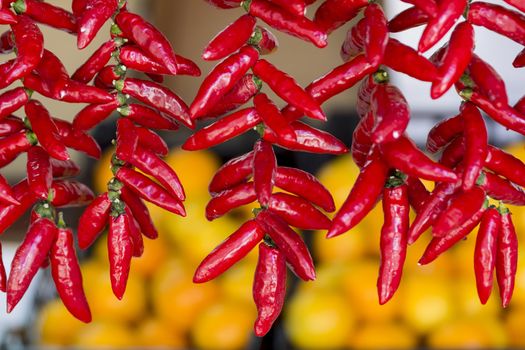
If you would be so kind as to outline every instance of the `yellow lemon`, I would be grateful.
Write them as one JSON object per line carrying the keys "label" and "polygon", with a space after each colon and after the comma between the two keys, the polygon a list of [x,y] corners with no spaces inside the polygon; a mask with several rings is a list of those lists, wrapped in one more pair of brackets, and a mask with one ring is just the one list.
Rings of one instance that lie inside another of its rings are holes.
{"label": "yellow lemon", "polygon": [[136,331],[137,343],[138,346],[146,348],[153,348],[158,347],[174,349],[182,349],[187,348],[187,342],[183,334],[177,332],[160,320],[152,318],[148,318],[140,322]]}
{"label": "yellow lemon", "polygon": [[37,323],[39,342],[40,344],[50,346],[63,346],[70,345],[77,334],[81,332],[85,324],[73,317],[65,307],[59,299],[53,300],[43,306],[39,313]]}
{"label": "yellow lemon", "polygon": [[357,328],[354,334],[349,337],[349,346],[353,349],[414,349],[418,344],[418,338],[414,331],[405,325],[400,323],[367,323]]}
{"label": "yellow lemon", "polygon": [[72,344],[76,347],[89,349],[102,347],[109,348],[127,348],[137,346],[137,341],[135,335],[126,325],[115,322],[93,322],[87,325],[76,337]]}

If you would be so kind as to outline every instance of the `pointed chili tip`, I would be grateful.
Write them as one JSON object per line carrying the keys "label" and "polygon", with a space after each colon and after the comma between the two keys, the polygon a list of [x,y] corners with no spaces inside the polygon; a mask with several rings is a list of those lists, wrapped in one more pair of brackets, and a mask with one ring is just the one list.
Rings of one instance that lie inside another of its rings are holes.
{"label": "pointed chili tip", "polygon": [[80,51],[81,50],[85,48],[89,45],[90,42],[86,36],[81,34],[81,28],[79,28],[79,32],[77,38],[77,47]]}
{"label": "pointed chili tip", "polygon": [[212,61],[213,59],[213,58],[212,54],[208,51],[204,51],[201,56],[204,60],[208,61]]}
{"label": "pointed chili tip", "polygon": [[347,231],[349,231],[344,229],[346,228],[336,223],[332,223],[332,225],[326,235],[326,238],[332,238],[340,235]]}
{"label": "pointed chili tip", "polygon": [[92,320],[92,316],[91,312],[89,308],[79,311],[76,315],[73,315],[79,320],[85,323],[90,323]]}
{"label": "pointed chili tip", "polygon": [[380,305],[384,305],[393,297],[394,293],[388,293],[387,291],[383,291],[379,293],[379,303]]}
{"label": "pointed chili tip", "polygon": [[[2,200],[12,205],[19,206],[20,204],[20,202],[10,195],[6,194],[3,194],[0,198]],[[46,197],[47,199],[47,196]]]}
{"label": "pointed chili tip", "polygon": [[261,321],[260,321],[258,317],[254,325],[254,332],[257,337],[262,337],[266,335],[270,330],[271,329],[271,325],[263,325]]}
{"label": "pointed chili tip", "polygon": [[208,282],[205,276],[205,273],[199,269],[195,271],[192,281],[197,284]]}
{"label": "pointed chili tip", "polygon": [[17,303],[18,302],[16,302],[12,300],[8,300],[12,298],[9,298],[9,294],[8,293],[7,307],[6,309],[7,313],[11,313],[13,310]]}
{"label": "pointed chili tip", "polygon": [[427,254],[425,254],[419,259],[418,264],[419,265],[421,266],[426,265],[436,259],[434,258],[429,258]]}
{"label": "pointed chili tip", "polygon": [[118,300],[122,300],[125,293],[126,286],[125,285],[123,286],[112,286],[112,289],[113,293]]}
{"label": "pointed chili tip", "polygon": [[491,293],[491,289],[486,289],[488,290],[483,289],[482,290],[478,290],[478,293],[479,299],[482,305],[485,305],[487,302],[489,298]]}
{"label": "pointed chili tip", "polygon": [[502,306],[503,308],[507,308],[509,305],[510,304],[510,300],[502,300]]}

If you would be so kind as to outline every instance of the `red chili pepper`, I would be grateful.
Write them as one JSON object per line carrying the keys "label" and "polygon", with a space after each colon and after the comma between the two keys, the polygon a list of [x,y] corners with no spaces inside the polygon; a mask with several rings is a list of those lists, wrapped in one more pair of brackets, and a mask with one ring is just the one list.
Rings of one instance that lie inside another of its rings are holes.
{"label": "red chili pepper", "polygon": [[460,162],[463,158],[465,150],[465,142],[463,136],[455,138],[443,151],[439,163],[447,167],[452,168],[456,167]]}
{"label": "red chili pepper", "polygon": [[29,94],[25,89],[21,87],[16,88],[5,92],[0,96],[0,120],[8,116],[12,113],[16,111],[26,104],[29,100]]}
{"label": "red chili pepper", "polygon": [[165,189],[147,177],[131,169],[122,166],[116,173],[116,178],[126,185],[131,190],[143,199],[169,211],[181,216],[185,216],[186,214],[184,207],[180,201],[174,197]]}
{"label": "red chili pepper", "polygon": [[515,58],[513,62],[512,63],[513,67],[518,68],[524,67],[525,65],[525,49],[523,49]]}
{"label": "red chili pepper", "polygon": [[211,3],[210,4],[222,9],[228,9],[235,8],[241,6],[241,4],[242,0],[204,0],[209,3]]}
{"label": "red chili pepper", "polygon": [[149,56],[165,66],[172,74],[178,74],[177,62],[177,58],[170,43],[164,35],[151,24],[138,15],[128,12],[119,12],[115,19],[116,22],[123,34],[122,36],[131,40],[144,50]]}
{"label": "red chili pepper", "polygon": [[256,26],[249,40],[248,39],[248,44],[253,46],[257,48],[257,49],[261,55],[265,55],[273,53],[278,47],[278,41],[274,34],[267,29],[259,26]]}
{"label": "red chili pepper", "polygon": [[258,114],[262,120],[265,126],[272,130],[279,138],[283,138],[294,139],[296,136],[293,128],[289,124],[288,122],[280,112],[276,105],[270,100],[266,94],[262,93],[256,95],[253,101],[255,107]]}
{"label": "red chili pepper", "polygon": [[111,208],[111,203],[107,192],[100,195],[93,200],[84,211],[79,220],[78,227],[78,244],[81,249],[86,249],[92,245],[93,243],[102,232],[108,223],[108,220]]}
{"label": "red chili pepper", "polygon": [[194,128],[194,124],[190,117],[189,110],[187,106],[182,99],[169,89],[158,84],[143,80],[131,78],[126,78],[116,82],[116,86],[117,90],[129,95],[146,104],[174,118],[190,128]]}
{"label": "red chili pepper", "polygon": [[211,221],[224,215],[230,211],[236,208],[253,202],[258,198],[252,181],[247,183],[241,184],[221,192],[211,199],[206,206],[206,218]]}
{"label": "red chili pepper", "polygon": [[6,288],[7,278],[5,267],[2,256],[2,251],[1,242],[0,245],[0,291],[1,291],[5,293],[6,292]]}
{"label": "red chili pepper", "polygon": [[449,30],[463,13],[467,5],[467,0],[452,0],[438,3],[438,10],[436,16],[429,18],[427,26],[426,26],[419,42],[418,51],[421,52],[425,52],[438,42]]}
{"label": "red chili pepper", "polygon": [[7,312],[10,313],[22,298],[34,277],[46,258],[57,236],[57,229],[54,223],[48,218],[40,218],[30,225],[23,241],[16,251],[11,265],[11,269],[7,283]]}
{"label": "red chili pepper", "polygon": [[369,112],[364,118],[360,120],[352,135],[352,143],[351,150],[352,158],[356,164],[361,168],[365,165],[368,158],[368,156],[373,145],[371,138],[371,131],[374,125],[373,113]]}
{"label": "red chili pepper", "polygon": [[[369,113],[371,102],[371,95],[378,83],[388,81],[388,72],[379,69],[376,73],[368,75],[362,82],[359,86],[358,89],[356,107],[356,111],[361,119],[368,115]],[[369,130],[371,131],[373,127],[373,114],[372,119]],[[378,75],[381,77],[377,82],[374,77]]]}
{"label": "red chili pepper", "polygon": [[433,0],[401,0],[404,2],[411,4],[427,13],[429,16],[434,17],[437,15],[438,9],[436,2]]}
{"label": "red chili pepper", "polygon": [[142,257],[144,250],[144,244],[142,236],[140,231],[140,227],[129,208],[130,207],[125,207],[124,212],[129,216],[130,220],[129,235],[132,242],[133,249],[132,256],[135,257]]}
{"label": "red chili pepper", "polygon": [[327,45],[327,31],[320,27],[317,23],[310,20],[303,16],[295,16],[280,7],[275,5],[268,1],[264,0],[245,0],[242,5],[249,14],[262,20],[275,29],[285,33],[313,43],[317,47],[322,48]]}
{"label": "red chili pepper", "polygon": [[382,305],[389,301],[397,290],[399,286],[402,274],[407,248],[407,235],[409,224],[409,215],[410,209],[408,197],[408,190],[405,184],[388,186],[383,191],[383,201],[384,223],[381,230],[380,243],[381,255],[379,273],[377,284],[379,299],[379,303]]}
{"label": "red chili pepper", "polygon": [[300,278],[305,281],[315,280],[316,276],[312,258],[305,243],[297,233],[292,229],[277,215],[267,210],[263,210],[257,215],[256,220],[275,243],[277,247],[284,255],[292,271]]}
{"label": "red chili pepper", "polygon": [[465,151],[463,164],[464,166],[462,186],[463,190],[470,190],[475,184],[483,167],[488,151],[488,135],[485,123],[478,109],[473,105],[469,103],[465,103],[462,107],[461,114],[464,124],[464,129]]}
{"label": "red chili pepper", "polygon": [[95,87],[97,87],[101,89],[105,89],[109,90],[114,88],[114,82],[118,81],[121,77],[121,75],[116,73],[115,70],[117,67],[113,65],[105,67],[99,71],[95,77],[94,83]]}
{"label": "red chili pepper", "polygon": [[119,55],[120,62],[128,69],[139,71],[147,74],[164,75],[173,75],[167,68],[145,54],[138,46],[131,45],[127,45],[120,48]]}
{"label": "red chili pepper", "polygon": [[133,218],[125,212],[117,216],[118,217],[111,216],[109,220],[108,245],[110,276],[112,289],[115,296],[121,301],[125,291],[128,278],[133,251],[133,243],[130,236],[130,231],[133,224]]}
{"label": "red chili pepper", "polygon": [[90,203],[94,198],[93,192],[85,185],[79,182],[70,180],[58,180],[53,182],[50,197],[52,198],[51,203],[54,206],[58,208],[63,207],[71,207],[84,206]]}
{"label": "red chili pepper", "polygon": [[268,206],[273,190],[275,174],[277,166],[276,158],[271,144],[263,140],[259,140],[254,144],[253,167],[253,183],[258,200],[261,205],[265,207]]}
{"label": "red chili pepper", "polygon": [[407,9],[399,13],[393,18],[388,22],[388,28],[390,32],[395,33],[399,32],[425,24],[429,21],[430,17],[426,12],[419,8],[414,6]]}
{"label": "red chili pepper", "polygon": [[56,239],[53,244],[50,251],[51,271],[54,282],[61,300],[69,311],[78,319],[86,323],[91,322],[92,318],[90,309],[83,289],[82,276],[75,250],[72,230],[67,228],[58,228]]}
{"label": "red chili pepper", "polygon": [[209,42],[202,55],[202,58],[209,61],[218,60],[228,56],[236,51],[246,44],[253,32],[256,24],[256,19],[252,16],[247,14],[240,17],[218,34]]}
{"label": "red chili pepper", "polygon": [[[9,30],[5,32],[0,36],[0,53],[5,54],[12,53],[14,50],[15,44],[12,32],[13,31]],[[6,11],[10,13],[10,16],[16,17],[11,11],[3,9],[0,9],[0,22],[3,12],[1,11]]]}
{"label": "red chili pepper", "polygon": [[362,168],[358,177],[354,185],[347,198],[333,220],[330,228],[327,234],[327,238],[332,238],[352,229],[356,225],[373,209],[376,204],[378,199],[381,194],[388,175],[388,167],[375,150],[371,155],[366,165]]}
{"label": "red chili pepper", "polygon": [[52,169],[52,174],[53,178],[66,178],[75,176],[79,174],[80,170],[79,166],[70,160],[66,161],[57,160],[53,158],[50,158],[50,161]]}
{"label": "red chili pepper", "polygon": [[6,179],[1,175],[0,176],[0,200],[7,204],[20,205],[20,203],[14,198],[14,194],[12,189]]}
{"label": "red chili pepper", "polygon": [[132,215],[137,222],[139,226],[142,233],[147,237],[151,239],[155,239],[158,237],[158,233],[152,220],[149,214],[149,211],[142,199],[138,197],[130,190],[126,187],[123,187],[120,194],[121,198],[129,209]]}
{"label": "red chili pepper", "polygon": [[302,198],[284,193],[276,193],[272,195],[268,206],[269,210],[275,213],[292,226],[308,230],[327,229],[331,226],[331,221],[308,201]]}
{"label": "red chili pepper", "polygon": [[296,16],[305,16],[306,6],[305,1],[303,0],[268,0],[271,2],[275,4],[284,9],[290,13]]}
{"label": "red chili pepper", "polygon": [[63,143],[66,146],[84,153],[89,156],[96,159],[100,158],[101,154],[101,150],[98,144],[92,136],[82,131],[75,129],[71,123],[53,117],[53,121],[57,128],[60,139]]}
{"label": "red chili pepper", "polygon": [[492,198],[508,204],[521,206],[525,205],[525,193],[522,188],[515,185],[511,182],[492,173],[488,172],[482,172],[477,183],[484,189],[488,196]]}
{"label": "red chili pepper", "polygon": [[85,84],[89,82],[94,78],[97,73],[101,71],[104,66],[111,60],[111,55],[116,48],[116,44],[114,40],[109,40],[101,45],[87,60],[84,64],[79,67],[71,77],[74,80]]}
{"label": "red chili pepper", "polygon": [[398,169],[406,174],[433,181],[438,181],[453,182],[457,180],[457,176],[453,171],[442,165],[434,162],[418,149],[414,142],[406,136],[402,136],[394,141],[387,143],[381,145],[380,149],[385,162],[389,164],[392,168]]}
{"label": "red chili pepper", "polygon": [[37,199],[30,190],[26,178],[12,187],[14,200],[15,199],[21,204],[0,204],[0,234],[3,233],[25,213],[37,200]]}
{"label": "red chili pepper", "polygon": [[506,152],[498,148],[489,145],[488,150],[487,157],[485,161],[485,167],[521,186],[525,186],[525,164],[521,160]]}
{"label": "red chili pepper", "polygon": [[244,133],[261,123],[261,119],[254,108],[248,108],[236,112],[230,115],[226,116],[214,123],[198,131],[189,137],[182,146],[182,149],[187,150],[195,150],[206,149],[224,142]]}
{"label": "red chili pepper", "polygon": [[254,325],[255,336],[262,337],[268,333],[273,324],[280,314],[284,304],[286,293],[286,256],[278,248],[272,247],[263,242],[259,246],[259,256],[253,284],[253,296],[258,312],[258,316]]}
{"label": "red chili pepper", "polygon": [[363,53],[365,44],[365,37],[368,25],[366,19],[364,18],[359,21],[351,28],[347,32],[345,39],[341,47],[340,55],[343,61],[347,61],[353,58],[362,53]]}
{"label": "red chili pepper", "polygon": [[13,24],[17,23],[17,16],[7,9],[0,9],[0,24]]}
{"label": "red chili pepper", "polygon": [[21,131],[15,133],[4,138],[0,139],[0,168],[6,166],[18,157],[22,153],[28,151],[32,144],[36,144],[36,139],[35,142],[30,142],[28,136],[25,131],[21,130]]}
{"label": "red chili pepper", "polygon": [[169,152],[168,146],[164,140],[155,132],[145,127],[135,126],[136,131],[138,139],[138,143],[148,149],[152,152],[160,156],[166,156]]}
{"label": "red chili pepper", "polygon": [[11,3],[11,7],[15,10],[17,14],[24,14],[30,17],[36,21],[50,26],[54,28],[66,31],[70,33],[77,33],[77,23],[73,14],[61,8],[42,1],[34,0],[17,0]]}
{"label": "red chili pepper", "polygon": [[53,179],[52,169],[49,155],[42,147],[36,146],[32,146],[27,153],[27,178],[31,191],[38,197],[44,200],[48,198],[50,189]]}
{"label": "red chili pepper", "polygon": [[524,0],[504,0],[504,1],[512,6],[513,6],[523,12],[525,12],[525,5],[523,1]]}
{"label": "red chili pepper", "polygon": [[11,115],[4,118],[4,119],[0,121],[0,137],[4,138],[5,137],[12,135],[17,132],[26,128],[23,122],[20,118]]}
{"label": "red chili pepper", "polygon": [[473,54],[468,69],[467,73],[475,85],[475,89],[483,95],[487,96],[491,102],[497,106],[502,105],[508,105],[508,99],[504,81],[500,75],[496,72],[494,68],[475,54]]}
{"label": "red chili pepper", "polygon": [[408,198],[410,205],[416,213],[419,213],[423,207],[425,201],[429,198],[430,194],[422,182],[418,178],[407,176],[405,182],[408,188]]}
{"label": "red chili pepper", "polygon": [[118,0],[87,0],[83,9],[78,19],[77,47],[80,49],[87,47],[92,40],[93,40],[100,29],[104,24],[118,9]]}
{"label": "red chili pepper", "polygon": [[389,38],[389,34],[387,26],[387,20],[381,6],[376,3],[370,3],[365,9],[364,14],[366,23],[364,41],[365,54],[368,61],[373,65],[379,65],[383,59]]}
{"label": "red chili pepper", "polygon": [[232,159],[227,162],[219,168],[213,177],[208,188],[209,192],[213,195],[243,182],[246,178],[252,174],[253,170],[253,158],[254,152],[252,151]]}
{"label": "red chili pepper", "polygon": [[481,26],[507,37],[514,41],[515,41],[522,45],[525,45],[525,16],[518,12],[502,6],[479,1],[470,4],[467,20],[471,23],[475,25]]}
{"label": "red chili pepper", "polygon": [[492,291],[493,283],[493,276],[496,263],[497,249],[497,245],[501,227],[501,216],[496,208],[490,207],[483,215],[477,237],[474,255],[474,267],[476,279],[476,283],[478,295],[482,304],[486,304]]}
{"label": "red chili pepper", "polygon": [[171,118],[148,107],[142,105],[131,103],[131,104],[118,107],[117,110],[121,115],[128,118],[134,122],[147,128],[165,130],[174,130],[178,129],[178,124]]}
{"label": "red chili pepper", "polygon": [[446,146],[458,136],[461,135],[464,129],[464,121],[462,115],[458,114],[459,115],[442,120],[433,127],[428,134],[426,145],[427,150],[432,153],[436,153],[437,152]]}
{"label": "red chili pepper", "polygon": [[197,77],[201,75],[201,71],[197,64],[189,59],[179,55],[176,55],[178,72],[177,75],[186,75],[193,76]]}
{"label": "red chili pepper", "polygon": [[401,91],[395,86],[387,84],[378,84],[371,96],[371,108],[374,115],[375,122],[375,126],[372,132],[371,137],[374,143],[387,143],[400,138],[408,125],[410,118],[410,112],[408,104]]}
{"label": "red chili pepper", "polygon": [[501,216],[501,231],[498,237],[496,261],[496,273],[502,304],[505,309],[509,304],[513,293],[517,268],[518,256],[518,240],[514,226],[511,218],[511,214],[507,208],[500,208]]}
{"label": "red chili pepper", "polygon": [[353,1],[343,0],[326,0],[317,10],[315,14],[314,22],[318,25],[325,31],[329,33],[345,24],[354,18],[359,13],[360,9],[368,5],[369,2],[365,0],[357,0]]}
{"label": "red chili pepper", "polygon": [[193,283],[202,283],[207,282],[217,277],[227,270],[237,262],[247,255],[264,237],[265,233],[260,226],[255,220],[250,220],[244,224],[219,245],[207,256],[204,259],[197,268],[193,277]]}
{"label": "red chili pepper", "polygon": [[417,51],[393,38],[389,38],[386,50],[387,54],[383,57],[383,64],[394,70],[404,73],[419,80],[433,82],[437,77],[437,69],[428,59],[418,53]]}
{"label": "red chili pepper", "polygon": [[71,5],[72,11],[75,17],[79,17],[84,10],[87,5],[87,0],[72,0],[72,4]]}
{"label": "red chili pepper", "polygon": [[85,131],[91,129],[99,124],[110,116],[120,104],[117,98],[115,98],[114,101],[104,104],[91,104],[87,106],[77,113],[73,121],[73,128],[80,131]]}

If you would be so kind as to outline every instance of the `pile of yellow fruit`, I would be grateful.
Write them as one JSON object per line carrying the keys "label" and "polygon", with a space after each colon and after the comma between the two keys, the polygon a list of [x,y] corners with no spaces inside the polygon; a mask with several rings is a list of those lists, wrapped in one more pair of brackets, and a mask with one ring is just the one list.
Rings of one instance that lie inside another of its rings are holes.
{"label": "pile of yellow fruit", "polygon": [[[145,240],[145,252],[142,258],[134,259],[126,293],[122,301],[117,301],[110,288],[105,236],[98,240],[91,257],[82,264],[86,293],[93,312],[93,323],[85,324],[75,320],[56,299],[43,307],[38,318],[38,337],[41,345],[86,347],[160,347],[186,349],[245,349],[251,339],[256,312],[252,299],[251,288],[256,261],[256,250],[215,281],[201,285],[192,284],[193,272],[202,259],[218,244],[238,227],[251,213],[251,207],[209,223],[204,216],[204,209],[209,197],[207,185],[220,164],[212,153],[173,151],[166,161],[178,172],[187,192],[187,218],[179,218],[154,207],[149,208],[159,230],[159,240]],[[379,205],[355,230],[327,241],[323,232],[305,233],[313,236],[313,253],[317,263],[317,281],[299,284],[285,304],[282,324],[289,342],[298,349],[343,349],[412,348],[423,345],[433,348],[482,348],[525,347],[522,329],[525,322],[525,259],[521,259],[513,301],[509,310],[501,310],[497,288],[486,306],[482,306],[477,298],[473,268],[473,247],[475,239],[469,238],[428,266],[416,265],[427,243],[423,238],[409,249],[403,280],[396,296],[386,306],[378,306],[376,282],[379,261],[378,250],[382,211]],[[340,157],[326,165],[318,175],[323,184],[333,193],[337,206],[341,205],[359,171],[349,157]],[[95,187],[97,191],[103,191],[111,174],[109,169],[101,168],[96,171]],[[512,208],[518,233],[525,232],[525,210]],[[520,145],[509,150],[521,159],[525,159],[524,146]]]}

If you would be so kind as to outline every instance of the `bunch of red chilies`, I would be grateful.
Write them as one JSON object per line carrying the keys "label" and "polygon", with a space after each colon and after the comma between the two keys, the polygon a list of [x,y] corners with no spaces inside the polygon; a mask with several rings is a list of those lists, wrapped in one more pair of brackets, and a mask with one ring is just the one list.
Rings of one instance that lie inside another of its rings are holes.
{"label": "bunch of red chilies", "polygon": [[[206,217],[211,221],[238,207],[257,201],[261,208],[202,261],[193,278],[196,283],[209,281],[220,275],[258,245],[259,255],[252,291],[259,314],[254,327],[257,336],[266,334],[281,312],[286,292],[286,265],[302,280],[315,280],[314,263],[305,242],[290,226],[305,230],[328,229],[328,239],[349,231],[373,209],[379,199],[383,199],[384,221],[380,240],[381,261],[378,282],[379,303],[387,303],[399,286],[407,248],[432,226],[432,239],[419,263],[428,264],[479,226],[474,257],[477,286],[482,304],[490,297],[495,269],[503,306],[510,304],[517,264],[517,238],[506,203],[525,206],[525,163],[488,143],[487,131],[480,110],[505,127],[525,135],[525,97],[510,107],[503,80],[490,65],[474,53],[474,25],[485,27],[525,46],[525,0],[504,0],[516,9],[480,1],[456,0],[401,0],[413,6],[388,21],[379,3],[366,0],[324,0],[311,20],[305,17],[306,8],[316,0],[206,0],[221,9],[242,8],[247,12],[217,35],[207,46],[202,56],[206,60],[221,60],[205,78],[190,107],[172,91],[161,85],[164,75],[201,75],[197,64],[175,53],[167,39],[150,23],[126,9],[126,0],[72,0],[72,12],[38,0],[1,0],[0,23],[11,27],[0,37],[0,53],[16,52],[16,58],[0,64],[0,88],[19,81],[23,84],[0,95],[0,166],[5,166],[22,153],[27,153],[27,177],[12,187],[0,175],[0,233],[32,207],[29,229],[16,253],[8,279],[0,264],[0,289],[7,292],[8,312],[19,302],[39,268],[49,265],[59,294],[71,314],[88,323],[92,318],[83,290],[72,230],[66,226],[61,208],[88,205],[78,223],[78,245],[86,250],[107,227],[111,285],[117,298],[123,298],[132,257],[143,254],[143,235],[152,240],[158,236],[144,200],[184,217],[184,190],[175,172],[161,159],[169,152],[165,143],[154,130],[176,130],[179,123],[193,129],[197,120],[220,118],[192,135],[182,146],[187,150],[208,149],[253,129],[261,136],[252,151],[223,164],[208,186],[212,197],[206,208]],[[332,196],[314,176],[299,169],[278,166],[273,145],[296,151],[338,155],[349,151],[342,142],[330,134],[299,121],[300,117],[327,120],[320,104],[360,82],[357,109],[360,120],[352,139],[351,153],[361,172],[344,204],[332,221],[322,213],[336,211]],[[276,29],[324,48],[329,34],[363,12],[363,18],[350,28],[341,49],[342,64],[302,89],[295,80],[260,56],[273,52],[279,46],[273,33],[257,24],[257,18]],[[454,86],[462,100],[458,115],[439,122],[428,134],[427,148],[430,153],[442,152],[438,163],[428,158],[405,133],[410,117],[410,109],[401,91],[390,83],[386,67],[431,84],[431,98],[438,98]],[[105,192],[96,197],[86,185],[72,179],[81,169],[69,158],[68,147],[98,159],[101,148],[87,132],[116,111],[120,114],[111,166],[114,175]],[[76,35],[79,50],[88,46],[106,21],[112,19],[111,36],[71,77],[57,56],[45,49],[38,22]],[[35,93],[63,102],[88,104],[70,123],[53,117],[34,97]],[[426,25],[416,50],[392,38],[389,34],[422,25]],[[427,60],[423,55],[451,30],[450,40]],[[261,90],[264,83],[288,105],[281,109]],[[513,61],[515,67],[525,66],[525,49]],[[428,193],[420,179],[435,181],[434,191]],[[144,73],[147,78],[127,78],[128,70]],[[24,120],[11,114],[24,107]],[[489,206],[488,197],[500,201],[499,207]],[[418,215],[409,223],[410,206]],[[253,107],[243,106],[253,99]]]}

